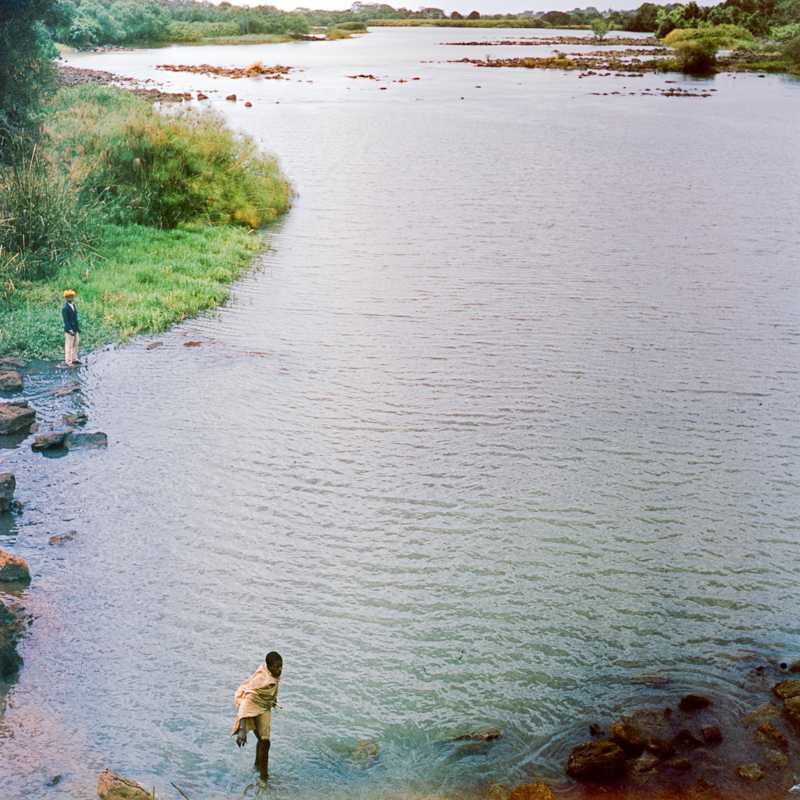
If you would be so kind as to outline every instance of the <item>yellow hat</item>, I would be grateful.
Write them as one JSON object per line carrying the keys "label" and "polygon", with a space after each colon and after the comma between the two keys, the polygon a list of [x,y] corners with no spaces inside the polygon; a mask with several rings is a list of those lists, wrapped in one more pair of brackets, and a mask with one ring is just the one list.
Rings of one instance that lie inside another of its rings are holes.
{"label": "yellow hat", "polygon": [[72,290],[71,289],[63,291],[63,295],[65,298],[75,296],[76,293]]}

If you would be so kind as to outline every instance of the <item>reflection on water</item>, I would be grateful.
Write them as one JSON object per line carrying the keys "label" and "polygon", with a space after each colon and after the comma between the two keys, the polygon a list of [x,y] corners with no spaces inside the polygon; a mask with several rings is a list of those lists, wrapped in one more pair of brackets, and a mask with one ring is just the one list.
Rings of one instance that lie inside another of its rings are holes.
{"label": "reflection on water", "polygon": [[[565,757],[595,719],[606,726],[631,707],[663,707],[687,691],[706,692],[730,719],[751,709],[785,653],[799,652],[796,549],[798,518],[797,148],[796,85],[774,77],[718,76],[713,97],[677,103],[662,97],[601,98],[571,73],[489,69],[445,62],[462,58],[462,48],[437,45],[463,31],[378,31],[353,41],[229,48],[178,48],[69,58],[71,63],[159,80],[171,91],[205,91],[232,122],[277,154],[299,194],[291,213],[271,231],[271,246],[226,308],[163,335],[164,347],[111,348],[87,357],[77,396],[51,396],[62,375],[36,364],[26,392],[47,423],[78,407],[109,437],[109,449],[46,460],[23,444],[5,451],[25,507],[1,545],[29,561],[35,580],[23,596],[36,617],[0,734],[0,766],[6,797],[87,797],[104,767],[116,769],[164,796],[219,797],[337,798],[482,793],[495,781],[519,783],[540,775],[565,788]],[[234,690],[271,648],[283,654],[282,709],[274,713],[270,786],[253,783],[252,756],[229,741]],[[294,66],[290,80],[246,82],[158,71],[161,62],[245,65],[257,59]],[[492,744],[468,745],[445,740],[493,724],[504,734]],[[75,530],[74,540],[53,548],[48,537]],[[374,757],[356,755],[362,740],[379,745]],[[357,82],[346,76],[364,72],[382,80]],[[222,100],[233,91],[252,108]]]}

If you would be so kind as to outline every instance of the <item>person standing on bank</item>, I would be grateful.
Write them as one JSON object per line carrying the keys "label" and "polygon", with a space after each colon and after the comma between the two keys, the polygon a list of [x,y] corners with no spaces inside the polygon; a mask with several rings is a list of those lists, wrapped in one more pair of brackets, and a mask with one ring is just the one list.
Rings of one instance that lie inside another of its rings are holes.
{"label": "person standing on bank", "polygon": [[65,362],[68,367],[82,363],[78,358],[78,350],[80,338],[80,329],[78,319],[78,314],[74,304],[75,292],[69,288],[63,294],[66,302],[62,308],[62,314],[65,336]]}
{"label": "person standing on bank", "polygon": [[273,651],[266,655],[265,662],[256,670],[254,674],[238,687],[234,697],[238,710],[237,717],[231,735],[237,735],[237,744],[240,748],[246,744],[248,732],[254,731],[257,739],[255,766],[265,780],[268,775],[268,757],[270,746],[271,709],[277,705],[276,701],[283,664],[282,657],[277,652]]}

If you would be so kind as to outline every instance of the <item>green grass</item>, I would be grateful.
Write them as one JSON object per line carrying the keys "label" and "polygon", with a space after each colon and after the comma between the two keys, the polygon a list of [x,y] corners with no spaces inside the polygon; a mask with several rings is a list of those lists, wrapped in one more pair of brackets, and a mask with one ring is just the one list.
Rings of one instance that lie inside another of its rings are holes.
{"label": "green grass", "polygon": [[65,287],[74,289],[81,322],[81,351],[90,350],[112,342],[123,343],[138,335],[163,331],[175,323],[222,304],[230,296],[230,284],[246,273],[263,244],[262,234],[231,226],[197,226],[167,231],[136,225],[109,226],[104,230],[102,250],[90,257],[74,260],[50,278],[36,282],[20,282],[0,305],[0,353],[19,355],[30,358],[61,358],[63,351],[63,331],[60,312]]}

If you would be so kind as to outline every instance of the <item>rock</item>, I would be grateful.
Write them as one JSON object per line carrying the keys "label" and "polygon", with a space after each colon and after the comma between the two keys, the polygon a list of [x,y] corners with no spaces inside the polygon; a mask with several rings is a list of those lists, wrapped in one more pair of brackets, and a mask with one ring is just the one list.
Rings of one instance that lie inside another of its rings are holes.
{"label": "rock", "polygon": [[164,345],[163,341],[157,341],[147,345],[145,349],[150,350],[160,347]]}
{"label": "rock", "polygon": [[683,728],[672,740],[672,744],[679,749],[693,749],[702,745],[702,741],[696,737],[689,731]]}
{"label": "rock", "polygon": [[24,383],[21,375],[17,372],[12,370],[0,371],[0,391],[8,391],[12,392],[21,391],[24,389]]}
{"label": "rock", "polygon": [[71,540],[76,536],[77,532],[75,531],[70,531],[64,534],[59,534],[49,537],[48,543],[53,546],[60,546]]}
{"label": "rock", "polygon": [[618,722],[611,726],[609,737],[610,741],[620,746],[625,754],[626,758],[635,758],[642,754],[645,746],[645,741],[643,736],[639,729],[634,726],[624,722]]}
{"label": "rock", "polygon": [[709,706],[712,702],[707,698],[699,695],[689,694],[682,698],[679,704],[679,709],[682,711],[695,711],[703,709]]}
{"label": "rock", "polygon": [[0,403],[0,434],[11,434],[31,426],[35,421],[36,413],[34,409],[29,408],[27,401],[18,401],[12,402]]}
{"label": "rock", "polygon": [[784,700],[784,710],[791,721],[796,724],[800,725],[800,697],[796,696]]}
{"label": "rock", "polygon": [[359,741],[356,745],[353,754],[353,758],[358,761],[367,762],[375,758],[379,752],[380,746],[377,742],[367,739]]}
{"label": "rock", "polygon": [[0,677],[6,678],[14,674],[21,668],[23,661],[17,650],[17,644],[24,626],[24,611],[6,604],[0,599]]}
{"label": "rock", "polygon": [[777,684],[773,689],[773,692],[781,699],[785,700],[792,697],[800,696],[800,679],[787,679]]}
{"label": "rock", "polygon": [[715,725],[707,725],[701,729],[703,740],[706,744],[717,744],[723,741],[723,737],[721,731]]}
{"label": "rock", "polygon": [[644,752],[635,762],[632,769],[634,773],[641,774],[649,772],[655,769],[660,762],[659,758],[651,752]]}
{"label": "rock", "polygon": [[6,511],[13,507],[13,494],[16,487],[15,477],[13,473],[0,473],[0,511]]}
{"label": "rock", "polygon": [[252,107],[252,103],[250,101],[246,101],[248,102],[245,102],[245,107],[250,108]]}
{"label": "rock", "polygon": [[677,760],[672,763],[673,768],[682,771],[687,772],[692,769],[692,763],[690,759],[686,758],[682,758]]}
{"label": "rock", "polygon": [[236,94],[231,94],[226,97],[226,100],[232,101],[236,101],[238,99],[237,98]]}
{"label": "rock", "polygon": [[55,397],[62,397],[67,396],[76,392],[80,391],[80,383],[77,381],[71,381],[61,388],[57,390],[53,393]]}
{"label": "rock", "polygon": [[599,737],[604,737],[604,731],[598,723],[592,723],[589,728],[589,731],[592,736]]}
{"label": "rock", "polygon": [[608,740],[597,740],[577,746],[573,749],[568,760],[568,774],[583,782],[605,782],[613,780],[621,775],[625,768],[625,754],[620,746]]}
{"label": "rock", "polygon": [[31,446],[32,451],[40,451],[56,447],[63,447],[66,438],[74,431],[70,428],[60,430],[51,432],[37,436]]}
{"label": "rock", "polygon": [[755,741],[769,744],[783,750],[788,750],[788,741],[784,735],[774,727],[770,721],[767,721],[758,726],[753,737]]}
{"label": "rock", "polygon": [[0,366],[7,368],[19,369],[23,368],[27,365],[26,361],[20,358],[12,357],[4,357],[0,359]]}
{"label": "rock", "polygon": [[780,750],[771,749],[766,751],[764,756],[767,766],[771,767],[772,769],[779,770],[785,769],[789,764],[789,756]]}
{"label": "rock", "polygon": [[91,433],[74,431],[65,439],[64,444],[68,450],[85,449],[94,449],[107,447],[107,435],[102,432],[97,432]]}
{"label": "rock", "polygon": [[650,737],[646,743],[647,750],[656,756],[660,760],[665,760],[672,757],[676,751],[675,745],[658,737]]}
{"label": "rock", "polygon": [[514,788],[509,795],[508,800],[554,800],[554,796],[548,787],[539,781],[533,784],[519,786]]}
{"label": "rock", "polygon": [[776,704],[772,702],[765,704],[749,714],[742,719],[743,724],[755,724],[775,718],[780,712],[780,710]]}
{"label": "rock", "polygon": [[197,100],[207,100],[208,98],[208,96],[202,93],[198,92],[197,96]]}
{"label": "rock", "polygon": [[101,800],[151,800],[151,794],[137,783],[107,768],[101,774],[98,781],[98,795]]}
{"label": "rock", "polygon": [[62,423],[68,426],[83,426],[88,420],[87,416],[84,412],[80,411],[75,413],[67,413],[62,416]]}
{"label": "rock", "polygon": [[778,666],[781,671],[786,672],[796,673],[800,672],[800,660],[792,661],[787,658],[780,660]]}
{"label": "rock", "polygon": [[687,795],[691,798],[718,797],[720,796],[719,791],[715,785],[700,777],[690,788]]}
{"label": "rock", "polygon": [[10,582],[29,583],[31,578],[28,566],[24,560],[20,558],[12,556],[4,551],[0,550],[0,583]]}
{"label": "rock", "polygon": [[457,736],[452,741],[474,740],[489,741],[494,740],[502,736],[501,732],[497,727],[491,726],[484,729],[481,729]]}
{"label": "rock", "polygon": [[739,766],[736,771],[739,776],[744,779],[751,782],[756,782],[764,778],[764,771],[758,764],[745,764]]}

